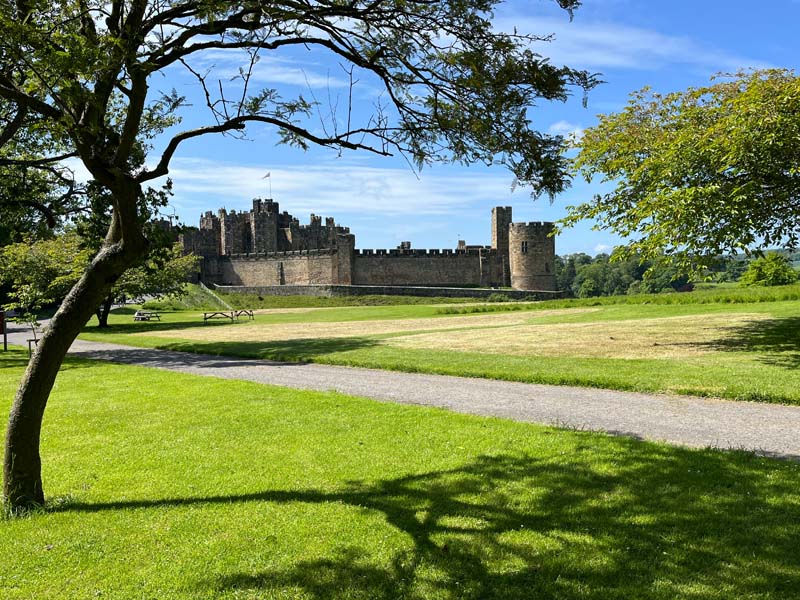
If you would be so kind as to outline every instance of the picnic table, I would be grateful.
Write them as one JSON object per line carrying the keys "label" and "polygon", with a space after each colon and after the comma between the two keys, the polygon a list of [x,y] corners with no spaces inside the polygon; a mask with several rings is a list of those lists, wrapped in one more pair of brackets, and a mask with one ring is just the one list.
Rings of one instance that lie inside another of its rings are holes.
{"label": "picnic table", "polygon": [[134,321],[145,321],[156,320],[161,321],[161,316],[159,312],[149,311],[137,310],[134,315]]}
{"label": "picnic table", "polygon": [[223,311],[203,312],[204,324],[207,324],[209,320],[216,319],[227,319],[233,322],[243,316],[247,316],[250,320],[254,320],[254,311],[251,309],[237,309],[233,310]]}
{"label": "picnic table", "polygon": [[209,320],[216,319],[228,319],[232,322],[236,319],[235,311],[214,311],[212,312],[204,312],[203,314],[204,324],[207,324]]}

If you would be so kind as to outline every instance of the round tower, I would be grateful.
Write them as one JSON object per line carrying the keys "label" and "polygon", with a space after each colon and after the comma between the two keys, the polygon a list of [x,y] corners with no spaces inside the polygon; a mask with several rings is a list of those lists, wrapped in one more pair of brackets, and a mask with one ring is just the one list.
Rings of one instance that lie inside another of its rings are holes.
{"label": "round tower", "polygon": [[553,231],[554,227],[553,223],[545,222],[534,222],[530,223],[512,223],[509,228],[509,250],[511,285],[515,290],[529,290],[556,291],[555,266],[555,238],[550,235]]}

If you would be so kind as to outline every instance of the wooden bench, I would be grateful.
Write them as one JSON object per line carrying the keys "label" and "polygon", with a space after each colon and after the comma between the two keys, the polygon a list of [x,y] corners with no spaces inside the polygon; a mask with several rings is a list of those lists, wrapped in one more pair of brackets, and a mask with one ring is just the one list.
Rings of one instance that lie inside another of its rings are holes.
{"label": "wooden bench", "polygon": [[151,311],[144,311],[138,310],[134,315],[134,321],[145,321],[156,320],[161,321],[161,317],[160,313],[155,312]]}
{"label": "wooden bench", "polygon": [[249,317],[249,320],[254,320],[254,311],[251,309],[240,309],[235,311],[234,310],[235,316],[237,319],[241,316],[245,316]]}

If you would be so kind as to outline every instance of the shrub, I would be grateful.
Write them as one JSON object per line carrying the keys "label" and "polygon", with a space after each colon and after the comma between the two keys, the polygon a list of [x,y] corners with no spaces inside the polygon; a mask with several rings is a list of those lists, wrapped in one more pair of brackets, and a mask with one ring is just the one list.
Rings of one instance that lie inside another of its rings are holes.
{"label": "shrub", "polygon": [[787,257],[781,254],[775,253],[771,253],[752,261],[740,279],[740,284],[744,286],[771,286],[786,285],[794,283],[798,280],[798,274],[792,266]]}

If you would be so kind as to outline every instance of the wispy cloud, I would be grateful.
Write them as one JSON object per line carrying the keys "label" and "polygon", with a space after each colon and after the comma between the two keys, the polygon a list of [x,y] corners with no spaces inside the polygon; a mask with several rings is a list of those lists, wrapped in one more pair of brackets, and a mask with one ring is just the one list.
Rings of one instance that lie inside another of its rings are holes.
{"label": "wispy cloud", "polygon": [[[400,215],[442,216],[460,213],[474,205],[487,206],[487,201],[498,196],[498,190],[505,190],[510,197],[511,176],[501,171],[489,176],[486,172],[437,174],[432,171],[425,172],[419,179],[410,169],[371,167],[356,163],[308,166],[266,167],[236,165],[199,158],[174,159],[170,175],[175,184],[176,202],[192,213],[224,206],[229,209],[247,209],[252,197],[269,197],[270,183],[273,197],[278,200],[285,200],[286,208],[298,216],[312,212],[327,215],[357,214],[363,217],[375,216],[388,217]],[[269,170],[270,179],[264,179]]]}
{"label": "wispy cloud", "polygon": [[583,137],[584,132],[584,128],[577,124],[565,120],[561,120],[552,124],[548,129],[548,133],[555,135],[560,135],[578,141]]}
{"label": "wispy cloud", "polygon": [[497,21],[498,29],[509,31],[515,28],[520,32],[529,31],[539,34],[554,33],[555,39],[551,42],[542,44],[534,49],[551,58],[553,64],[566,64],[574,67],[603,70],[616,68],[640,70],[658,69],[670,65],[686,65],[713,71],[732,71],[746,67],[768,67],[764,62],[737,55],[687,37],[670,35],[653,30],[603,22],[587,22],[577,19],[571,23],[552,18],[524,16],[517,15],[513,17],[505,17]]}
{"label": "wispy cloud", "polygon": [[[255,64],[250,76],[252,82],[269,86],[287,85],[313,89],[326,88],[343,88],[349,86],[349,81],[344,77],[342,72],[330,72],[327,68],[314,61],[303,62],[286,57],[264,54]],[[195,70],[203,74],[210,70],[215,77],[227,82],[238,77],[240,68],[246,68],[249,63],[249,58],[246,52],[239,50],[211,50],[193,57],[192,66]]]}

